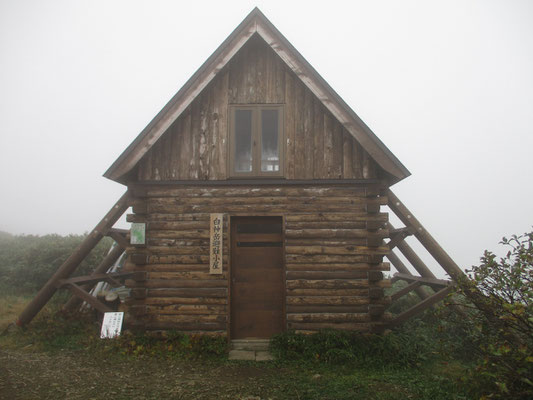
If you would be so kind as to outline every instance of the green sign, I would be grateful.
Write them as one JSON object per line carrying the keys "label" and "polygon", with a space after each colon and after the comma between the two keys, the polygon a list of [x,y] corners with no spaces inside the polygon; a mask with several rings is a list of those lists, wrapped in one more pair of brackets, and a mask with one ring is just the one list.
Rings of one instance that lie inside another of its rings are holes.
{"label": "green sign", "polygon": [[145,244],[145,223],[132,223],[131,226],[130,235],[131,233],[131,238],[130,243],[135,245],[136,244],[138,245]]}

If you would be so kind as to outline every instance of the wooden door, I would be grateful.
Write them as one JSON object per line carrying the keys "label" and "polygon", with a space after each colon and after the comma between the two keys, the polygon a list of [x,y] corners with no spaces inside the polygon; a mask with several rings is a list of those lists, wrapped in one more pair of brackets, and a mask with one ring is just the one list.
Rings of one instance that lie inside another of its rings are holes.
{"label": "wooden door", "polygon": [[231,263],[231,335],[232,339],[255,338],[269,338],[274,334],[282,332],[284,324],[284,304],[283,251],[282,217],[231,217],[231,238],[232,244]]}

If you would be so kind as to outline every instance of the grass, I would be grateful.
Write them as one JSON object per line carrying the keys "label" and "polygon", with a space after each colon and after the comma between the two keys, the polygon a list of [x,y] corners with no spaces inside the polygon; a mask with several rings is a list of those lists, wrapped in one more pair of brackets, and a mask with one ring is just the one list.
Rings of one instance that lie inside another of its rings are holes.
{"label": "grass", "polygon": [[434,364],[427,364],[424,369],[414,368],[403,368],[399,369],[387,368],[380,369],[356,367],[352,365],[344,366],[318,365],[287,363],[279,363],[275,367],[285,371],[269,382],[280,389],[270,394],[275,398],[284,399],[362,399],[390,400],[397,399],[464,399],[468,398],[464,391],[459,389],[456,383],[456,370]]}
{"label": "grass", "polygon": [[[282,399],[323,400],[364,399],[388,400],[399,399],[469,399],[468,390],[460,379],[469,370],[464,364],[436,357],[418,357],[408,351],[401,355],[401,361],[395,363],[377,356],[373,360],[359,347],[358,354],[366,354],[364,358],[346,358],[346,352],[329,353],[331,358],[312,356],[318,352],[327,352],[325,342],[333,348],[347,344],[352,350],[361,345],[349,341],[346,335],[334,332],[313,338],[312,344],[308,344],[310,357],[288,357],[278,350],[279,360],[264,363],[228,361],[225,356],[226,342],[197,336],[190,337],[171,332],[163,340],[147,335],[123,335],[119,340],[99,340],[98,325],[89,319],[68,319],[56,313],[57,308],[49,307],[40,313],[27,329],[14,331],[0,337],[0,398],[46,399],[59,398],[100,399],[111,397],[115,399]],[[2,298],[1,320],[12,320],[27,300],[10,296]],[[397,342],[390,337],[381,346],[396,346],[405,342]],[[288,334],[289,342],[295,338]]]}
{"label": "grass", "polygon": [[4,331],[10,323],[14,322],[27,304],[31,300],[31,296],[4,295],[0,297],[0,332]]}

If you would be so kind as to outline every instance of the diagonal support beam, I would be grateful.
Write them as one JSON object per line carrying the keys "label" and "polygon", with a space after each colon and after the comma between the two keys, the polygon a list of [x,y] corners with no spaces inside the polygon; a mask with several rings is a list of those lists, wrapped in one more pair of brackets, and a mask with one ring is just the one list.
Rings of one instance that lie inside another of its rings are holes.
{"label": "diagonal support beam", "polygon": [[408,293],[415,289],[420,287],[421,286],[421,282],[419,282],[415,281],[407,285],[407,286],[402,289],[391,295],[391,301],[394,302]]}
{"label": "diagonal support beam", "polygon": [[127,239],[125,234],[116,230],[113,229],[108,232],[107,236],[111,237],[118,245],[124,249],[125,249],[130,246],[130,244]]}
{"label": "diagonal support beam", "polygon": [[[399,272],[405,274],[412,275],[408,268],[405,265],[398,257],[394,252],[395,251],[390,251],[386,256],[396,269]],[[427,292],[426,288],[420,287],[419,287],[414,290],[421,299],[425,299],[429,297],[431,295]]]}
{"label": "diagonal support beam", "polygon": [[[401,241],[397,246],[398,250],[402,253],[415,269],[421,276],[431,278],[435,278],[435,276],[431,270],[427,266],[406,241]],[[389,229],[394,229],[393,225],[389,222],[388,225]]]}
{"label": "diagonal support beam", "polygon": [[[388,206],[405,225],[414,228],[414,235],[418,240],[449,276],[456,282],[467,277],[466,275],[424,227],[390,189],[387,190]],[[411,247],[404,241],[398,247],[421,276],[425,278],[435,278],[435,276],[417,255]],[[478,309],[484,313],[488,320],[498,326],[502,323],[493,314],[492,310],[484,305],[483,300],[483,296],[475,287],[465,291],[465,295],[475,304]],[[455,311],[459,313],[463,313],[460,307],[454,307]],[[389,229],[394,229],[390,222],[388,225]],[[442,292],[440,290],[437,294]]]}
{"label": "diagonal support beam", "polygon": [[[101,262],[92,273],[91,276],[107,272],[110,268],[119,258],[123,254],[124,250],[123,248],[115,244],[114,246],[104,258]],[[76,296],[72,296],[66,303],[63,310],[69,311],[73,311],[77,307],[81,305],[82,301]],[[94,284],[87,283],[80,286],[84,291],[89,292],[94,286]]]}
{"label": "diagonal support beam", "polygon": [[67,283],[66,287],[72,294],[80,298],[85,301],[89,304],[94,308],[102,313],[114,311],[102,303],[93,296],[81,288],[77,285],[73,283]]}
{"label": "diagonal support beam", "polygon": [[401,243],[403,242],[405,238],[413,234],[413,229],[410,227],[407,227],[399,229],[394,229],[391,231],[391,239],[387,244],[387,245],[391,251]]}
{"label": "diagonal support beam", "polygon": [[81,276],[67,279],[59,280],[56,286],[59,288],[65,285],[72,284],[86,284],[95,283],[103,281],[120,286],[122,284],[116,279],[123,279],[132,276],[135,272],[131,271],[129,272],[120,272],[97,274],[93,274],[89,276]]}
{"label": "diagonal support beam", "polygon": [[404,280],[410,282],[419,282],[422,284],[436,286],[440,288],[449,286],[453,284],[451,281],[433,278],[418,277],[408,274],[395,273],[393,279],[399,280]]}
{"label": "diagonal support beam", "polygon": [[414,235],[448,274],[452,279],[457,280],[462,278],[466,275],[453,260],[444,250],[407,208],[396,196],[389,188],[387,192],[389,208],[393,211],[406,226],[412,226],[415,230]]}
{"label": "diagonal support beam", "polygon": [[392,249],[386,256],[396,269],[397,271],[401,273],[410,274],[410,272],[406,265],[405,265],[395,253]]}
{"label": "diagonal support beam", "polygon": [[125,193],[70,256],[59,268],[56,272],[37,294],[21,313],[16,323],[19,326],[23,326],[29,323],[53,296],[57,289],[57,282],[61,279],[66,279],[72,274],[83,260],[98,243],[102,237],[106,235],[113,225],[129,207],[129,191]]}
{"label": "diagonal support beam", "polygon": [[433,305],[442,300],[451,292],[453,286],[449,286],[439,291],[430,297],[420,302],[406,311],[402,313],[397,317],[388,323],[386,327],[390,328],[394,327],[402,323],[416,315],[422,312]]}

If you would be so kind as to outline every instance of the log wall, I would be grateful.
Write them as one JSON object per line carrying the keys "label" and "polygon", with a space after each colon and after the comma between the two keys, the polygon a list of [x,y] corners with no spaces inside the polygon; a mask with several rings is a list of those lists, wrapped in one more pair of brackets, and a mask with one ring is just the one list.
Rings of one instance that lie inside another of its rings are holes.
{"label": "log wall", "polygon": [[[381,260],[388,250],[382,244],[387,232],[383,227],[389,215],[380,212],[380,205],[386,204],[386,199],[375,187],[346,185],[314,186],[310,185],[272,186],[219,186],[215,187],[155,185],[137,185],[129,189],[135,194],[134,213],[128,216],[129,222],[146,222],[147,246],[128,248],[129,258],[125,269],[137,272],[127,283],[132,289],[132,298],[129,302],[130,320],[146,329],[169,329],[225,335],[228,331],[229,315],[229,215],[272,215],[284,217],[284,224],[286,328],[308,332],[324,328],[347,329],[367,331],[379,325],[386,300],[383,296],[383,289],[388,283],[381,272],[390,268]],[[224,213],[224,262],[222,275],[209,275],[209,213]]]}
{"label": "log wall", "polygon": [[259,36],[249,40],[245,45],[217,75],[168,130],[145,155],[137,166],[137,177],[139,181],[162,180],[222,180],[228,178],[227,164],[228,144],[228,104],[284,104],[285,157],[284,176],[289,179],[366,179],[376,178],[378,173],[376,164],[362,148],[316,97],[270,48]]}

